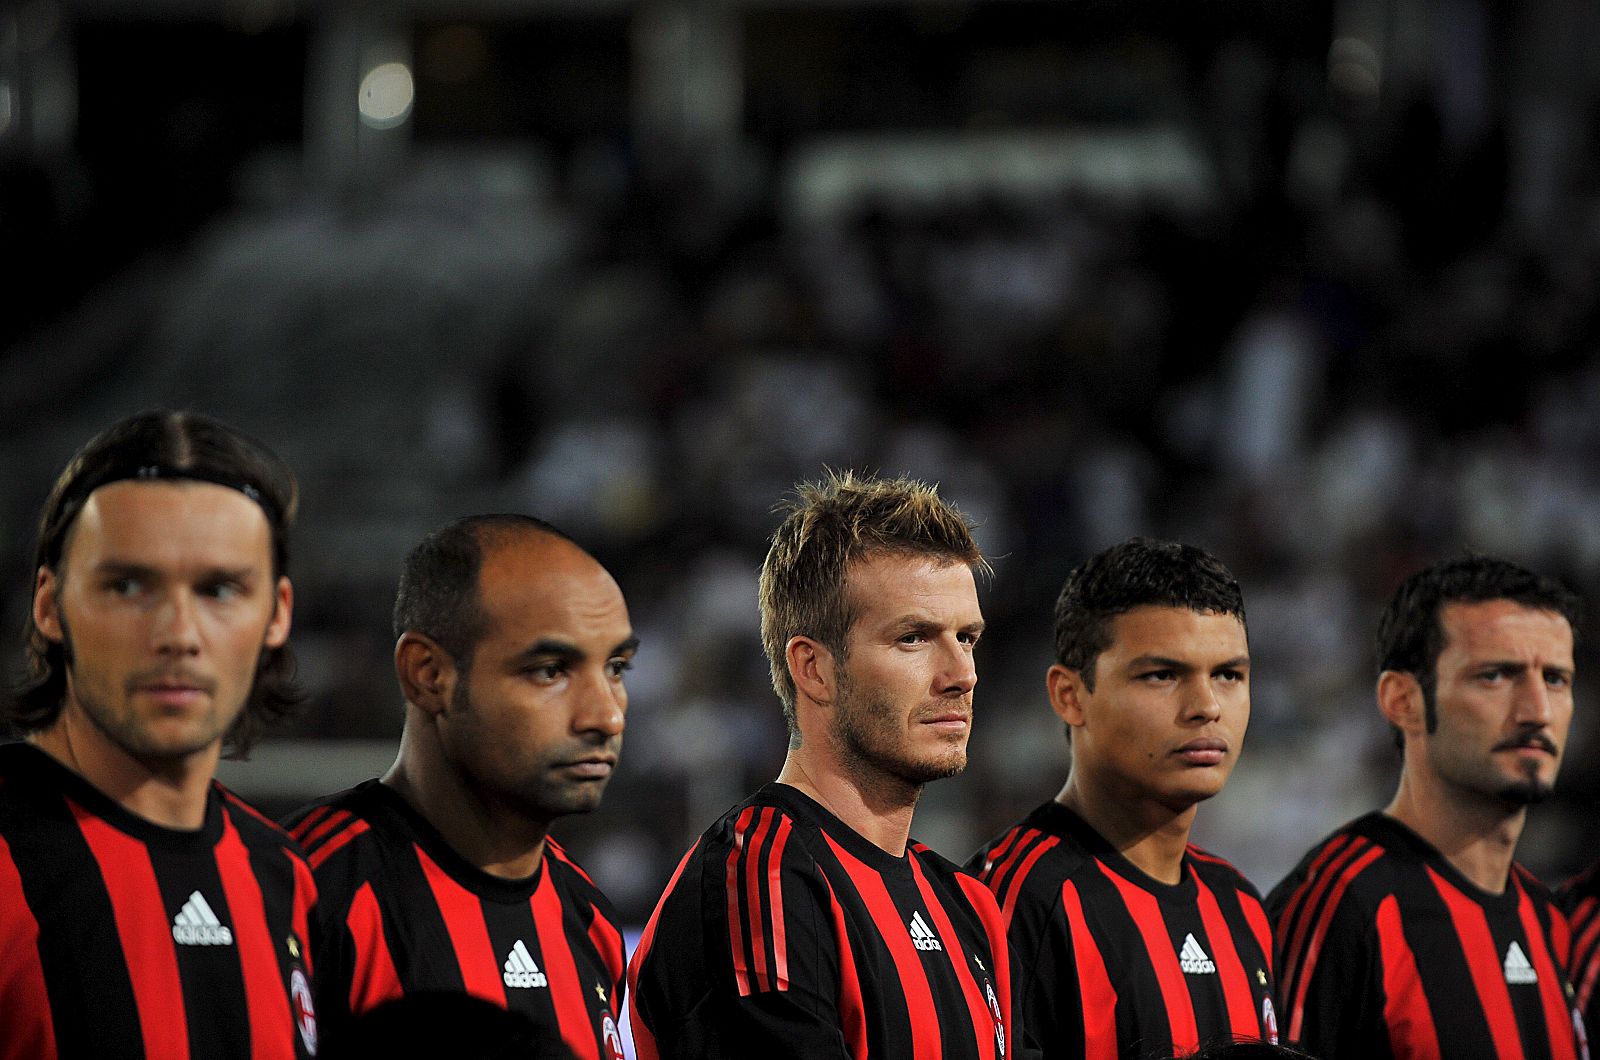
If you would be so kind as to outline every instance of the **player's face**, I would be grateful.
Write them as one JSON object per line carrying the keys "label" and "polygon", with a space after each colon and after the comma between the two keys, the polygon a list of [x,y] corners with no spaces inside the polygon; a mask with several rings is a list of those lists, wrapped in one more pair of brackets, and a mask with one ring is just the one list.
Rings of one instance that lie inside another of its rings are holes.
{"label": "player's face", "polygon": [[839,671],[832,735],[849,770],[865,776],[888,775],[913,786],[957,774],[965,768],[972,717],[972,695],[977,679],[972,653],[984,626],[971,570],[963,563],[942,563],[927,557],[880,553],[851,563],[845,587],[857,616],[849,631],[846,658]]}
{"label": "player's face", "polygon": [[66,646],[68,687],[63,720],[80,715],[92,723],[83,732],[141,760],[183,758],[217,747],[249,697],[263,649],[281,647],[289,632],[291,595],[288,579],[271,575],[271,530],[262,508],[238,491],[208,482],[122,482],[109,484],[92,493],[72,527],[59,566],[39,573],[34,602],[34,621],[43,635]]}
{"label": "player's face", "polygon": [[620,588],[602,566],[573,545],[559,539],[529,534],[490,547],[480,572],[479,594],[488,630],[476,646],[469,670],[459,675],[439,731],[448,757],[467,783],[486,800],[539,822],[596,809],[619,756],[627,699],[623,676],[637,647]]}
{"label": "player's face", "polygon": [[1111,645],[1096,657],[1094,691],[1076,685],[1084,723],[1073,729],[1073,768],[1128,801],[1156,802],[1178,813],[1221,791],[1237,759],[1249,721],[1249,659],[1245,627],[1235,616],[1164,606],[1141,606],[1113,619]]}
{"label": "player's face", "polygon": [[1551,792],[1559,767],[1573,710],[1573,637],[1568,621],[1557,613],[1528,608],[1507,599],[1482,602],[1446,604],[1439,613],[1446,640],[1436,665],[1437,730],[1425,736],[1425,760],[1441,779],[1456,787],[1517,805],[1538,801]]}

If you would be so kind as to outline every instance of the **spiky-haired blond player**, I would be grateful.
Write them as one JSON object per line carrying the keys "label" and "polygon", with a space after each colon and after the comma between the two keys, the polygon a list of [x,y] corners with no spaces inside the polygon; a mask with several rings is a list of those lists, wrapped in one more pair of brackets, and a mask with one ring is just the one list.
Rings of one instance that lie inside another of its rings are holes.
{"label": "spiky-haired blond player", "polygon": [[964,770],[976,679],[973,652],[983,628],[973,572],[987,567],[964,519],[929,487],[915,481],[864,479],[845,474],[800,488],[763,564],[760,593],[763,640],[790,730],[790,749],[780,776],[711,825],[684,857],[648,925],[628,971],[634,1034],[640,1057],[975,1058],[1001,1060],[1010,1054],[1010,964],[998,908],[983,885],[908,837],[922,785]]}

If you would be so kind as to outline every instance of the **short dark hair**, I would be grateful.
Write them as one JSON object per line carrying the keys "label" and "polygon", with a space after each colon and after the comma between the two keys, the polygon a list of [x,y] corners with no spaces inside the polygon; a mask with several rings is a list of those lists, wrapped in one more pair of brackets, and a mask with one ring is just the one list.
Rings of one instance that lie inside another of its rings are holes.
{"label": "short dark hair", "polygon": [[[1446,636],[1441,617],[1443,606],[1453,603],[1477,603],[1505,599],[1532,609],[1555,613],[1566,619],[1576,639],[1582,618],[1582,600],[1558,581],[1502,559],[1470,553],[1439,561],[1410,576],[1399,587],[1380,616],[1376,640],[1376,655],[1379,673],[1391,670],[1413,674],[1423,690],[1426,730],[1431,733],[1437,729],[1437,661],[1445,646]],[[1403,746],[1403,734],[1391,725],[1397,746]]]}
{"label": "short dark hair", "polygon": [[487,547],[518,534],[548,535],[571,543],[571,537],[546,521],[524,514],[485,514],[461,518],[430,533],[405,557],[393,612],[393,634],[397,638],[410,631],[428,636],[449,654],[459,669],[469,669],[476,645],[488,631],[488,617],[481,604],[479,578]]}
{"label": "short dark hair", "polygon": [[1089,691],[1094,691],[1094,668],[1099,654],[1112,644],[1112,620],[1140,606],[1163,606],[1233,616],[1245,624],[1245,609],[1239,584],[1227,567],[1208,552],[1193,545],[1135,537],[1096,554],[1069,573],[1056,602],[1054,620],[1056,661],[1078,673]]}
{"label": "short dark hair", "polygon": [[[44,505],[36,539],[33,570],[59,568],[77,518],[91,495],[101,486],[124,480],[195,480],[215,483],[239,490],[259,504],[271,528],[272,581],[288,573],[288,536],[298,508],[298,485],[290,468],[261,442],[213,418],[190,412],[151,410],[126,417],[95,436],[70,460],[57,479]],[[23,733],[53,725],[63,709],[67,687],[65,646],[46,638],[35,626],[30,609],[24,628],[26,672],[6,704],[6,721]],[[263,653],[247,704],[223,738],[229,758],[243,758],[269,724],[293,713],[305,697],[294,683],[295,664],[288,644]]]}
{"label": "short dark hair", "polygon": [[799,484],[794,501],[778,506],[787,516],[775,532],[760,573],[759,600],[763,646],[768,657],[772,684],[782,704],[792,739],[799,731],[794,706],[796,690],[786,659],[787,643],[795,635],[811,636],[843,661],[849,629],[855,617],[845,591],[849,565],[859,558],[882,554],[924,555],[987,572],[988,566],[971,534],[972,527],[965,517],[938,494],[937,487],[909,478],[884,479],[832,471],[820,482]]}

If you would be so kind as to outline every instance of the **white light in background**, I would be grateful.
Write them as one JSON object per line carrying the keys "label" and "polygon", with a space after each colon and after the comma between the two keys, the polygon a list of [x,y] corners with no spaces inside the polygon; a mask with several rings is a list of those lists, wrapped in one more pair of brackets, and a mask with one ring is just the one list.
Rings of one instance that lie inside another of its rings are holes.
{"label": "white light in background", "polygon": [[411,70],[404,62],[387,62],[373,68],[363,77],[358,94],[358,104],[361,120],[370,127],[381,129],[393,128],[404,122],[410,111],[414,100],[414,86]]}
{"label": "white light in background", "polygon": [[13,122],[13,93],[9,81],[0,81],[0,137],[4,136],[9,130]]}

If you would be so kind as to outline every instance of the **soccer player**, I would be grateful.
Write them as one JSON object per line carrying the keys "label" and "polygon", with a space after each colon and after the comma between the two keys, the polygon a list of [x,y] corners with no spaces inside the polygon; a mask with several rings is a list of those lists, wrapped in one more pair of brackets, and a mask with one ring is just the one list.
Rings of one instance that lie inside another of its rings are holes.
{"label": "soccer player", "polygon": [[1576,994],[1576,1004],[1588,1028],[1600,1025],[1600,990],[1596,987],[1600,978],[1600,861],[1565,884],[1559,890],[1560,900],[1570,919],[1570,957],[1567,965]]}
{"label": "soccer player", "polygon": [[308,982],[307,914],[316,897],[311,872],[286,835],[212,779],[222,750],[247,751],[263,724],[297,703],[286,646],[293,597],[285,566],[297,494],[293,474],[266,448],[221,423],[191,413],[145,412],[119,422],[92,439],[67,465],[47,498],[36,543],[35,588],[26,629],[27,678],[7,705],[8,721],[27,737],[0,752],[0,1057],[304,1057],[316,1053],[316,1025]]}
{"label": "soccer player", "polygon": [[1046,674],[1050,704],[1066,724],[1071,753],[1071,772],[1060,793],[977,853],[968,865],[998,896],[1019,965],[1022,1032],[1048,1057],[1174,1056],[1233,1040],[1276,1041],[1271,985],[1271,937],[1259,895],[1234,867],[1188,843],[1198,804],[1221,791],[1239,755],[1249,718],[1249,660],[1243,600],[1237,581],[1217,559],[1193,546],[1134,538],[1097,554],[1068,575],[1055,609],[1056,662]]}
{"label": "soccer player", "polygon": [[629,969],[632,1030],[641,1057],[874,1058],[1003,1058],[1011,1055],[1010,963],[997,906],[982,885],[909,837],[913,811],[924,784],[964,770],[976,679],[973,652],[983,628],[973,572],[986,566],[963,518],[928,487],[915,481],[863,479],[846,473],[800,489],[768,552],[761,575],[762,638],[790,730],[790,749],[780,776],[711,825],[681,861],[645,930]]}
{"label": "soccer player", "polygon": [[1467,556],[1434,564],[1404,581],[1379,619],[1377,703],[1403,747],[1398,791],[1384,810],[1360,817],[1318,844],[1269,896],[1279,967],[1279,998],[1287,1040],[1318,1056],[1572,1060],[1585,1056],[1581,1023],[1571,1004],[1563,962],[1566,926],[1548,891],[1512,859],[1528,807],[1551,794],[1573,710],[1573,644],[1578,612],[1577,598],[1551,580],[1497,558]]}
{"label": "soccer player", "polygon": [[581,1060],[621,1060],[619,1023],[625,959],[615,911],[587,875],[548,833],[556,818],[595,810],[618,759],[627,703],[624,677],[637,646],[621,590],[600,563],[552,526],[523,515],[488,515],[462,519],[428,535],[405,560],[394,611],[395,667],[406,706],[400,753],[387,774],[305,808],[291,818],[291,830],[307,851],[321,896],[315,915],[320,948],[314,989],[329,1041],[338,1047],[351,1018],[396,997],[427,991],[466,992],[525,1016],[536,1030],[554,1031]]}

